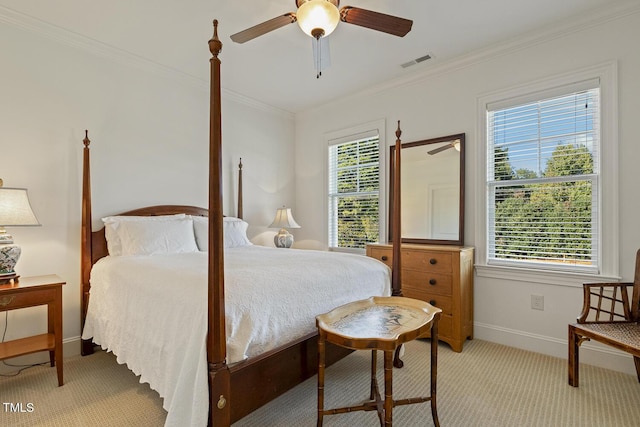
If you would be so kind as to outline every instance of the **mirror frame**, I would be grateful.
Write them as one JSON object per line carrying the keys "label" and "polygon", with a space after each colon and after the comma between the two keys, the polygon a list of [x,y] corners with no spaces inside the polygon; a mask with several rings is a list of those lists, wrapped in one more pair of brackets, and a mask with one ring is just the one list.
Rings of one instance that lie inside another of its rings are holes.
{"label": "mirror frame", "polygon": [[[441,245],[451,245],[464,246],[464,210],[465,188],[465,133],[461,133],[440,137],[400,144],[402,149],[444,142],[459,139],[460,141],[460,153],[459,200],[459,209],[458,240],[453,240],[431,239],[417,238],[409,236],[400,238],[402,243],[436,244]],[[394,196],[393,192],[394,184],[393,179],[395,172],[394,168],[395,158],[395,146],[390,146],[390,153],[389,187],[389,212],[388,216],[389,222],[388,234],[389,242],[393,242],[392,228],[391,226],[393,218],[393,210],[392,201]]]}

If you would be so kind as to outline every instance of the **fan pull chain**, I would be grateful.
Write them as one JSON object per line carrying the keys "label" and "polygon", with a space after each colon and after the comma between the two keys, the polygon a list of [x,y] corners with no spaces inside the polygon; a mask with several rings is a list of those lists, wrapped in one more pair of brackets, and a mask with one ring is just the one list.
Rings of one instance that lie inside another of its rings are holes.
{"label": "fan pull chain", "polygon": [[317,54],[316,63],[316,71],[317,73],[316,78],[319,79],[322,74],[322,69],[321,64],[322,66],[321,55],[321,37],[317,36],[319,37],[316,37],[316,50]]}

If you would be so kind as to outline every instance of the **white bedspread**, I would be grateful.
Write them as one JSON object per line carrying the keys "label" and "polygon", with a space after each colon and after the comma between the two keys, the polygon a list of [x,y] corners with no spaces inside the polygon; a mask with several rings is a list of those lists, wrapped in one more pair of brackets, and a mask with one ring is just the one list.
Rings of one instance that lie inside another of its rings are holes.
{"label": "white bedspread", "polygon": [[[207,293],[207,252],[165,255],[106,257],[94,265],[91,275],[91,293],[83,338],[91,338],[104,349],[115,353],[118,363],[124,363],[163,397],[163,408],[168,411],[166,426],[206,426],[209,401],[206,356]],[[227,353],[227,363],[231,364],[262,353],[315,331],[315,316],[352,301],[380,295],[390,295],[390,269],[377,260],[363,256],[319,251],[269,248],[258,246],[225,249],[225,286]]]}

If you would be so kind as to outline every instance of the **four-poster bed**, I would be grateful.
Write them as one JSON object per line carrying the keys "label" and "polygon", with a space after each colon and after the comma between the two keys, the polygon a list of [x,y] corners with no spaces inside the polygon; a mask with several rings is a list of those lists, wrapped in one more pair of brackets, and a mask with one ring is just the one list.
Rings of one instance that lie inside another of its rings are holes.
{"label": "four-poster bed", "polygon": [[[185,214],[193,218],[208,216],[208,239],[206,259],[207,292],[206,299],[206,328],[202,337],[206,342],[206,369],[209,387],[208,400],[209,413],[208,424],[216,427],[227,426],[317,373],[317,333],[316,329],[267,351],[239,361],[229,359],[228,328],[234,323],[229,318],[228,298],[234,290],[225,287],[225,220],[222,209],[222,155],[220,63],[218,56],[222,47],[217,32],[217,21],[214,21],[214,36],[209,42],[211,54],[211,94],[209,190],[209,209],[187,206],[166,205],[142,208],[119,215],[139,217]],[[92,290],[96,291],[92,270],[99,260],[103,264],[109,254],[104,228],[93,233],[92,227],[89,155],[89,139],[85,134],[82,212],[81,287],[82,301],[83,355],[93,352],[92,332],[100,334],[101,324],[91,316],[90,303],[95,303],[95,294],[90,301],[89,296]],[[326,256],[352,257],[353,269],[374,270],[384,267],[386,290],[364,291],[374,293],[400,295],[399,268],[394,268],[393,290],[389,289],[390,275],[386,266],[366,257],[325,252]],[[350,350],[334,346],[327,346],[326,365],[328,365],[349,354]],[[239,164],[238,216],[242,217],[242,164]],[[131,268],[125,256],[120,259],[119,269]],[[226,271],[227,279],[235,284],[238,280],[233,271]],[[237,262],[236,252],[228,252],[232,263]],[[308,319],[315,327],[315,314]],[[332,308],[345,302],[330,302]],[[394,267],[400,258],[399,252],[394,260]],[[365,286],[352,278],[359,288]],[[353,300],[364,298],[349,296]],[[316,314],[329,311],[325,308]],[[360,262],[369,264],[358,267]],[[272,250],[284,254],[281,249]],[[310,253],[315,251],[297,251]]]}

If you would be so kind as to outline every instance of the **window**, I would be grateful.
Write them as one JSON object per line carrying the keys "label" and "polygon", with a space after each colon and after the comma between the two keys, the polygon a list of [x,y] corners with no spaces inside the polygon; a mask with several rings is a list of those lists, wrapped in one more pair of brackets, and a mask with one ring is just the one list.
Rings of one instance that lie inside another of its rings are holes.
{"label": "window", "polygon": [[366,133],[357,137],[351,137],[347,142],[343,139],[329,141],[328,166],[328,227],[329,249],[364,249],[366,244],[379,241],[381,220],[380,210],[381,206],[380,197],[380,146],[379,135],[376,131]]}
{"label": "window", "polygon": [[599,272],[600,228],[600,89],[598,78],[554,89],[552,97],[547,93],[487,104],[486,144],[487,154],[487,263],[491,264],[589,272]]}

